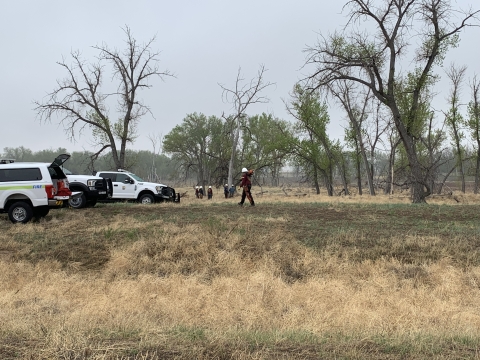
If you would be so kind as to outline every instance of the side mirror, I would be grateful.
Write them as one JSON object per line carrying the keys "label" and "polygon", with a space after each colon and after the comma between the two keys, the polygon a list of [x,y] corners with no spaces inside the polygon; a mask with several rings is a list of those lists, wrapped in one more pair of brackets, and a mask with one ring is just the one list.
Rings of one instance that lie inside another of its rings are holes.
{"label": "side mirror", "polygon": [[125,184],[133,184],[133,180],[129,178],[126,178],[124,181]]}

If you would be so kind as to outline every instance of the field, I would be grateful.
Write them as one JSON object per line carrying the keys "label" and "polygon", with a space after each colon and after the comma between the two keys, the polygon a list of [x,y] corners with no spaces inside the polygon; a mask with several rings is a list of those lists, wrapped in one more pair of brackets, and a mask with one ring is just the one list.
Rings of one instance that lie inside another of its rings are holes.
{"label": "field", "polygon": [[194,199],[190,194],[179,204],[138,205],[134,204],[101,204],[92,209],[51,211],[45,220],[24,225],[12,225],[4,213],[0,218],[0,359],[426,359],[459,359],[480,358],[480,197],[469,195],[444,196],[430,200],[428,205],[411,205],[407,197],[323,197],[299,190],[290,192],[288,197],[272,190],[262,196],[256,194],[256,207],[236,205],[238,199],[224,199],[216,192],[213,201]]}

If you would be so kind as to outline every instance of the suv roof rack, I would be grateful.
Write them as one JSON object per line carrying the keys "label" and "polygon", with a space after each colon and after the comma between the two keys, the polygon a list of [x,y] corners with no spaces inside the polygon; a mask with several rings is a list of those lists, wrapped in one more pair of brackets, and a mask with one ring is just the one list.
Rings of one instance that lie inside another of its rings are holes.
{"label": "suv roof rack", "polygon": [[15,159],[0,159],[0,164],[7,164],[14,163],[15,161]]}

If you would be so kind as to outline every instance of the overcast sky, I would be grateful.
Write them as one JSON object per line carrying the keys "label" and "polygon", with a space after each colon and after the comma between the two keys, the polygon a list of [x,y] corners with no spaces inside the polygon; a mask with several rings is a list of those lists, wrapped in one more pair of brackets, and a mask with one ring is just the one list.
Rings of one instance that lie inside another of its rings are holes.
{"label": "overcast sky", "polygon": [[[52,148],[65,147],[68,151],[93,150],[87,132],[74,143],[68,140],[61,125],[57,123],[40,124],[36,117],[33,101],[43,101],[46,94],[54,89],[57,80],[65,77],[65,72],[56,62],[69,57],[71,50],[80,50],[86,60],[94,59],[95,51],[90,47],[105,42],[111,47],[122,47],[125,36],[121,28],[128,24],[136,40],[142,42],[156,36],[153,47],[161,52],[161,68],[170,70],[177,77],[153,82],[153,88],[140,94],[144,102],[151,107],[154,117],[146,116],[140,123],[139,136],[132,148],[152,150],[148,135],[166,134],[188,114],[195,112],[219,116],[224,112],[229,113],[232,107],[222,101],[222,92],[218,83],[233,87],[239,66],[245,78],[249,79],[255,76],[261,63],[268,69],[264,80],[276,83],[264,93],[270,98],[270,103],[257,105],[247,110],[250,115],[265,112],[290,121],[281,99],[287,99],[294,84],[308,72],[301,68],[305,60],[304,49],[309,45],[314,45],[319,33],[327,34],[341,28],[347,19],[340,13],[344,1],[336,0],[251,0],[233,1],[225,0],[157,1],[91,0],[76,1],[58,0],[0,0],[0,38],[1,42],[0,77],[0,153],[6,147],[24,146],[35,151]],[[451,50],[444,64],[456,63],[468,66],[468,77],[480,71],[479,29],[471,28],[461,34],[460,48]],[[331,137],[343,139],[342,125],[345,121],[340,111],[331,109]],[[437,85],[437,107],[442,107],[448,92],[446,80]],[[480,7],[480,0],[457,0],[452,3],[465,9],[470,4]],[[468,89],[465,85],[464,94],[468,97]],[[443,69],[437,69],[440,75],[444,75]]]}

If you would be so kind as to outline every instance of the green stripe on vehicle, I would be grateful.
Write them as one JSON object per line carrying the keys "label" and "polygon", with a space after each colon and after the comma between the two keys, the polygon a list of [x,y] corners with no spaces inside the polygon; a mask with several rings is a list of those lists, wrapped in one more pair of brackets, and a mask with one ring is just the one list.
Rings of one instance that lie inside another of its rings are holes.
{"label": "green stripe on vehicle", "polygon": [[40,189],[45,188],[45,185],[24,185],[22,186],[0,186],[0,191],[3,190],[11,190],[34,189]]}

